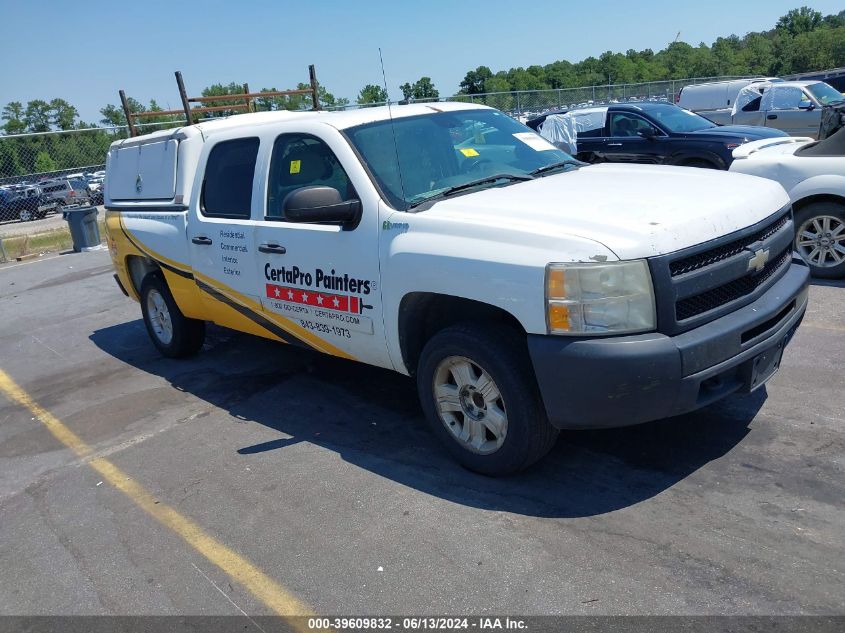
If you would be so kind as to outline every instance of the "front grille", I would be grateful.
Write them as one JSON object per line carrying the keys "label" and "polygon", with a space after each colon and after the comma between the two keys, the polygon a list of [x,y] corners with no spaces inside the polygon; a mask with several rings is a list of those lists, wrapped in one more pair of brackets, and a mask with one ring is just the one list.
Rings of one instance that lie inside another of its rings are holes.
{"label": "front grille", "polygon": [[[676,320],[680,322],[719,307],[753,293],[758,288],[791,261],[791,245],[773,259],[769,261],[759,273],[752,273],[702,293],[677,301],[675,305]],[[774,229],[770,234],[774,233],[778,229]],[[790,218],[787,214],[786,221]]]}
{"label": "front grille", "polygon": [[674,277],[700,269],[739,254],[753,244],[767,239],[783,228],[790,221],[790,214],[786,213],[766,226],[752,233],[741,238],[700,253],[670,263],[670,275]]}

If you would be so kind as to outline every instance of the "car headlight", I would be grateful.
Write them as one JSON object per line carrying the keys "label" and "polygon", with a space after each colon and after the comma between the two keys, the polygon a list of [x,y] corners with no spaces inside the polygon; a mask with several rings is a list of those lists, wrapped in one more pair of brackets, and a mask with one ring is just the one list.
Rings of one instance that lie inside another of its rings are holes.
{"label": "car headlight", "polygon": [[646,332],[656,328],[656,319],[654,294],[648,266],[644,259],[611,263],[579,264],[550,263],[546,268],[546,316],[548,332],[554,334],[589,335]]}

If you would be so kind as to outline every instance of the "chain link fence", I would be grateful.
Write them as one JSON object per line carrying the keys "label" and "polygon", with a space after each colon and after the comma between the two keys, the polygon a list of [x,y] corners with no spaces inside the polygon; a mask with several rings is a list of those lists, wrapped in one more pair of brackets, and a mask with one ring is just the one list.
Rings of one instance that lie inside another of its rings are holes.
{"label": "chain link fence", "polygon": [[[6,214],[0,206],[0,221],[18,219],[18,212],[8,202],[10,198],[24,199],[28,196],[40,195],[39,188],[45,181],[72,177],[90,181],[94,173],[103,170],[108,147],[113,141],[129,137],[128,129],[124,126],[0,136],[0,202],[6,201]],[[574,108],[610,102],[655,99],[673,102],[679,91],[686,85],[708,81],[732,79],[740,77],[708,77],[632,84],[618,84],[565,89],[502,92],[455,96],[435,100],[477,103],[497,108],[517,118],[523,118],[552,109]],[[184,125],[184,119],[166,117],[170,120],[135,124],[144,133]],[[339,109],[361,108],[365,105],[352,104]],[[384,104],[366,104],[371,106]]]}

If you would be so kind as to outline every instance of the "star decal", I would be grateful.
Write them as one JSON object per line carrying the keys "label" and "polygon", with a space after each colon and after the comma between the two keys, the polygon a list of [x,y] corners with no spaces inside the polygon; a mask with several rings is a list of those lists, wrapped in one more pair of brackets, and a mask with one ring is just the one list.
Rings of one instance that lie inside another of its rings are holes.
{"label": "star decal", "polygon": [[287,294],[289,299],[291,300],[294,298],[294,294],[293,291],[289,290],[288,290]]}
{"label": "star decal", "polygon": [[277,298],[281,296],[281,293],[279,288],[276,288],[275,291],[275,295]]}
{"label": "star decal", "polygon": [[338,308],[340,302],[339,301],[337,297],[336,297],[332,300],[334,307]]}
{"label": "star decal", "polygon": [[324,304],[323,303],[323,297],[320,295],[318,295],[317,298],[317,303],[320,305]]}
{"label": "star decal", "polygon": [[302,301],[307,303],[308,299],[308,294],[304,292],[302,294]]}

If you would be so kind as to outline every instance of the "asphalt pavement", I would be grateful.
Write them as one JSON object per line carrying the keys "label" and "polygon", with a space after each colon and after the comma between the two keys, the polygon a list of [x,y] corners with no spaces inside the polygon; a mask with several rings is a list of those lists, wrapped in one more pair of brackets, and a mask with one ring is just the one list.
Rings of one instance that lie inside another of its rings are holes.
{"label": "asphalt pavement", "polygon": [[108,253],[92,251],[0,267],[0,368],[24,395],[0,397],[0,614],[270,614],[288,599],[325,614],[843,614],[845,579],[845,416],[842,403],[845,348],[845,284],[814,284],[807,318],[785,354],[780,371],[762,391],[728,399],[694,414],[621,430],[563,433],[551,455],[527,473],[507,479],[490,479],[467,472],[449,460],[425,426],[411,381],[397,374],[323,356],[215,327],[198,357],[181,361],[162,359],[147,338],[138,305],[122,295],[114,283]]}

